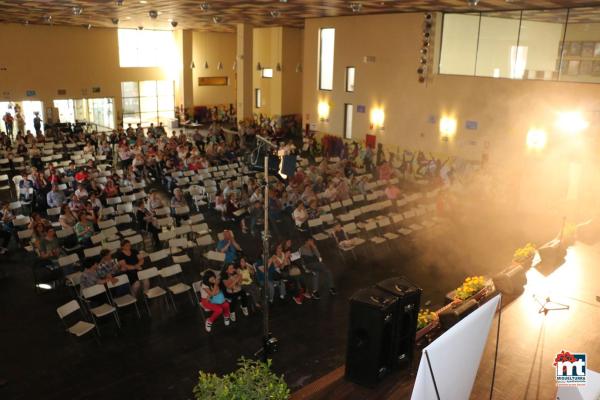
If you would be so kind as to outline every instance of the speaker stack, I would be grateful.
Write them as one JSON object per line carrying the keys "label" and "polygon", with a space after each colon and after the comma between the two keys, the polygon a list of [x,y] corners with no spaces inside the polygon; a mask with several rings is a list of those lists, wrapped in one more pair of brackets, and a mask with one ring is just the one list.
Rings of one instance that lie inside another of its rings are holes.
{"label": "speaker stack", "polygon": [[520,295],[524,291],[524,287],[527,283],[526,270],[519,264],[514,264],[502,271],[497,275],[493,277],[494,287],[500,292],[506,295]]}
{"label": "speaker stack", "polygon": [[373,386],[383,379],[393,369],[409,365],[412,358],[421,293],[421,289],[417,287],[402,277],[388,279],[374,286],[360,290],[353,295],[350,300],[350,312],[348,341],[346,361],[346,378],[355,383],[367,386]]}

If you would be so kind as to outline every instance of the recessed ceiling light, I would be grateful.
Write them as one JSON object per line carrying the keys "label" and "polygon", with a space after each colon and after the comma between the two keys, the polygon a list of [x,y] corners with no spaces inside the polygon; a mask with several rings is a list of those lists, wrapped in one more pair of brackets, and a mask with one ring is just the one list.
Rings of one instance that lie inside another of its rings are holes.
{"label": "recessed ceiling light", "polygon": [[73,15],[78,16],[82,14],[83,10],[83,8],[78,6],[74,6],[73,8],[72,6],[72,11]]}
{"label": "recessed ceiling light", "polygon": [[140,0],[139,3],[142,4],[147,4],[147,1],[145,0]]}

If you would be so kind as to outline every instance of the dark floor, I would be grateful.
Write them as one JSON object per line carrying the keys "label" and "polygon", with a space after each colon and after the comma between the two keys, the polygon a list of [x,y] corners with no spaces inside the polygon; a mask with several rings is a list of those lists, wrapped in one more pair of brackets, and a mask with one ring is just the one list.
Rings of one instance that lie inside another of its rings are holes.
{"label": "dark floor", "polygon": [[[109,321],[101,326],[102,336],[100,345],[91,340],[75,341],[65,333],[55,311],[56,307],[72,299],[68,290],[54,290],[36,294],[32,286],[31,261],[23,252],[13,250],[0,261],[0,268],[9,275],[0,281],[0,376],[9,379],[8,385],[0,389],[0,399],[110,399],[126,397],[132,399],[191,399],[199,370],[221,373],[231,372],[240,356],[250,357],[261,344],[262,314],[238,317],[238,321],[226,329],[219,320],[210,335],[205,332],[198,309],[179,298],[179,313],[154,309],[153,318],[137,319],[134,314],[122,315],[123,329],[118,333]],[[476,218],[466,213],[449,225],[411,240],[401,239],[389,248],[363,248],[357,252],[358,260],[342,260],[330,243],[319,243],[326,263],[333,269],[339,295],[333,298],[323,291],[321,301],[312,300],[300,306],[290,301],[276,301],[271,314],[271,330],[280,341],[280,351],[272,357],[274,369],[283,375],[293,391],[344,364],[348,298],[358,289],[395,275],[403,275],[423,288],[423,302],[432,301],[431,308],[441,304],[445,293],[459,285],[466,275],[495,273],[509,262],[514,248],[527,239],[548,237],[549,229],[515,216],[494,212],[483,215],[480,210]],[[255,254],[261,243],[248,235],[237,234],[240,244],[251,255]],[[189,279],[197,280],[202,269],[201,261],[183,266]],[[287,234],[293,229],[285,224],[279,229]]]}

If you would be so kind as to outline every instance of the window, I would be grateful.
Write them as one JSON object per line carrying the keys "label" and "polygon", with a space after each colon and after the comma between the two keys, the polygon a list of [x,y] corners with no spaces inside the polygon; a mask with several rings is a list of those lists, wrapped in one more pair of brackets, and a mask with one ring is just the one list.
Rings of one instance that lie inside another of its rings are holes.
{"label": "window", "polygon": [[346,70],[346,92],[354,92],[355,82],[355,67],[347,67]]}
{"label": "window", "polygon": [[[452,74],[517,79],[561,80],[592,81],[595,54],[593,42],[600,37],[600,23],[594,23],[587,26],[581,23],[570,23],[600,10],[596,8],[584,7],[575,9],[533,10],[455,14],[444,14],[440,58],[439,72],[443,74]],[[575,48],[571,50],[569,32],[573,33]],[[576,72],[580,64],[585,63],[585,67]],[[587,42],[587,52],[582,49]]]}
{"label": "window", "polygon": [[123,29],[119,29],[118,33],[119,53],[120,67],[161,67],[168,66],[176,53],[175,42],[171,31],[145,30]]}
{"label": "window", "polygon": [[335,33],[335,28],[322,28],[319,32],[319,90],[333,90],[334,49]]}
{"label": "window", "polygon": [[123,117],[123,125],[141,123],[146,126],[152,123],[156,124],[160,122],[165,122],[175,118],[174,86],[173,81],[163,81],[121,82]]}
{"label": "window", "polygon": [[352,133],[353,113],[353,105],[351,104],[345,104],[344,111],[344,138],[349,139],[353,138],[352,137]]}
{"label": "window", "polygon": [[259,88],[255,89],[255,107],[257,108],[261,108],[262,106],[261,90],[262,89]]}
{"label": "window", "polygon": [[511,72],[510,77],[513,79],[523,79],[523,78],[527,63],[527,59],[528,47],[524,46],[511,46]]}
{"label": "window", "polygon": [[272,78],[273,76],[273,69],[271,68],[265,68],[263,69],[262,70],[262,78]]}
{"label": "window", "polygon": [[85,121],[97,124],[99,128],[103,128],[114,129],[115,125],[114,116],[114,102],[113,98],[91,98],[89,99],[57,99],[53,101],[54,107],[58,109],[58,117],[62,123],[81,121]]}

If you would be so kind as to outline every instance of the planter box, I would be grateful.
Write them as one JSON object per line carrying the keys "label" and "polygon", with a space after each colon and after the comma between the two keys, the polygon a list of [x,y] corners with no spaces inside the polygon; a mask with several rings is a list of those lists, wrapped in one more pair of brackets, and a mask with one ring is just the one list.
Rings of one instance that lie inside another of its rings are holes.
{"label": "planter box", "polygon": [[439,319],[436,318],[436,319],[426,326],[416,332],[416,342],[417,342],[422,339],[428,334],[434,330],[439,326]]}
{"label": "planter box", "polygon": [[463,300],[455,298],[456,289],[446,294],[445,299],[445,304],[447,305],[452,303],[456,301],[460,302],[465,301],[470,299],[474,299],[477,301],[479,301],[487,295],[490,290],[493,291],[493,283],[491,279],[486,277],[486,285],[479,291],[474,294],[468,298]]}

